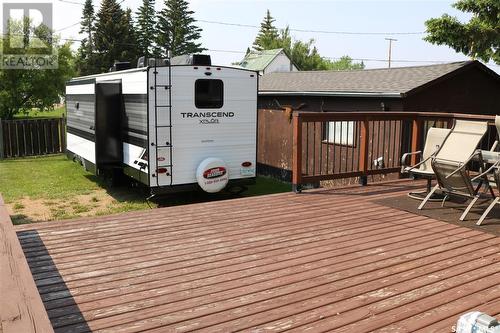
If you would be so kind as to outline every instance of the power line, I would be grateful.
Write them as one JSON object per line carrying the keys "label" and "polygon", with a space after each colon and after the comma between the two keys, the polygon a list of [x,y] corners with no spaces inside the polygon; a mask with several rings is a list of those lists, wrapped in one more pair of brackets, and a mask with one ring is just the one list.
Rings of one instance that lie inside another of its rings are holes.
{"label": "power line", "polygon": [[[84,4],[84,3],[68,0],[57,0],[57,1],[65,3],[73,4],[83,6]],[[118,4],[118,5],[122,4],[125,0],[123,0],[116,4]]]}
{"label": "power line", "polygon": [[[391,59],[391,62],[412,63],[448,63],[451,61],[437,60],[395,60]],[[246,54],[246,51],[228,50],[212,49],[208,49],[207,51],[219,53],[227,53],[242,54]],[[388,59],[364,58],[353,58],[349,57],[351,60],[358,61],[382,62],[388,63]],[[329,57],[325,56],[321,58],[332,60],[340,60],[343,58],[341,57]],[[261,54],[266,54],[266,52],[265,51],[258,53]]]}
{"label": "power line", "polygon": [[[391,59],[391,62],[402,63],[418,63],[441,64],[453,62],[450,60],[416,60],[410,59]],[[389,61],[386,59],[372,58],[356,58],[348,57],[353,61],[376,62],[382,62],[386,63]],[[207,51],[218,53],[246,54],[246,51],[232,50],[211,49],[207,49]],[[77,42],[82,42],[84,39],[66,38],[60,38],[58,39],[64,41]],[[333,57],[323,56],[322,58],[330,60],[340,60],[344,57]],[[134,46],[137,44],[131,43],[118,43],[115,45],[130,46]],[[485,64],[488,66],[500,67],[500,65],[494,64]],[[16,36],[25,36],[22,34],[10,34]],[[261,51],[260,54],[266,54],[266,51]],[[4,33],[0,35],[9,36],[9,34]]]}
{"label": "power line", "polygon": [[75,23],[68,26],[58,29],[54,30],[54,32],[57,32],[65,30],[80,24],[80,22]]}
{"label": "power line", "polygon": [[77,2],[68,0],[57,0],[60,2],[72,4],[78,5],[82,5],[83,7],[84,3]]}
{"label": "power line", "polygon": [[[330,34],[347,35],[376,35],[374,36],[383,35],[419,35],[427,33],[425,32],[360,32],[338,31],[312,30],[289,28],[290,31],[312,33]],[[196,20],[199,22],[229,26],[236,26],[241,27],[254,28],[259,29],[261,26],[244,24],[223,22],[218,21],[200,20]],[[81,22],[77,22],[64,28],[55,31],[61,31],[67,29],[80,23]],[[84,4],[68,1],[70,0],[58,0],[58,1],[70,3],[83,5]],[[117,4],[121,4],[126,0],[122,0]]]}
{"label": "power line", "polygon": [[[421,35],[426,33],[425,31],[413,32],[364,32],[342,31],[313,30],[289,28],[290,31],[310,33],[332,34],[347,35]],[[257,25],[242,24],[218,21],[204,20],[196,20],[199,22],[211,24],[215,24],[229,26],[233,26],[249,28],[255,28],[259,29],[261,27]],[[84,3],[69,0],[58,0],[56,1],[72,4],[84,6]],[[126,0],[121,0],[118,5],[122,4]]]}
{"label": "power line", "polygon": [[[303,29],[289,28],[290,31],[312,33],[332,34],[347,35],[421,35],[426,33],[425,31],[413,32],[365,32],[343,31],[338,31],[316,30],[309,30]],[[224,22],[219,21],[201,20],[196,20],[199,22],[211,24],[215,24],[229,26],[233,26],[251,28],[255,28],[260,29],[260,26],[254,25],[234,23]]]}

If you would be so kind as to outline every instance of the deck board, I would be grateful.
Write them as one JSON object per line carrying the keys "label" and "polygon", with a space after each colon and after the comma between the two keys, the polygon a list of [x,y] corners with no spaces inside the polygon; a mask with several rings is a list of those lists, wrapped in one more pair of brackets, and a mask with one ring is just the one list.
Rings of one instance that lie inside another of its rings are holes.
{"label": "deck board", "polygon": [[182,206],[94,218],[16,226],[17,235],[48,315],[56,332],[186,332],[194,330],[208,332],[253,331],[338,332],[439,332],[450,329],[460,314],[472,309],[482,309],[493,315],[499,313],[500,286],[500,237],[381,205],[375,202],[381,198],[400,195],[421,184],[397,181],[361,187],[307,191],[299,195],[290,193]]}

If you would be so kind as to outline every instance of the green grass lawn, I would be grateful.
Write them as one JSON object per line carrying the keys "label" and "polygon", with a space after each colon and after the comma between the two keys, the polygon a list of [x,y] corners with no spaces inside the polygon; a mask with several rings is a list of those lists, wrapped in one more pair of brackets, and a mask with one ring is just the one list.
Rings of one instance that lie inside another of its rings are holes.
{"label": "green grass lawn", "polygon": [[7,203],[10,203],[22,197],[50,199],[62,199],[72,195],[87,194],[99,188],[99,184],[95,182],[85,170],[78,164],[68,160],[64,155],[57,155],[56,156],[33,158],[7,159],[0,161],[0,192]]}
{"label": "green grass lawn", "polygon": [[[43,220],[54,220],[85,216],[103,215],[150,208],[146,200],[148,193],[146,188],[131,187],[129,183],[119,186],[111,187],[108,182],[85,171],[81,165],[69,160],[62,155],[45,157],[0,160],[0,193],[13,212],[12,217],[14,224],[27,223]],[[291,191],[290,184],[280,182],[270,178],[258,177],[255,185],[249,186],[247,191],[238,195],[226,192],[211,194],[201,192],[190,192],[170,195],[156,199],[152,206],[167,206],[251,196]]]}
{"label": "green grass lawn", "polygon": [[65,115],[65,108],[63,105],[62,107],[54,108],[53,110],[45,111],[42,112],[37,109],[33,109],[27,113],[16,114],[14,117],[16,119],[37,118],[59,118]]}

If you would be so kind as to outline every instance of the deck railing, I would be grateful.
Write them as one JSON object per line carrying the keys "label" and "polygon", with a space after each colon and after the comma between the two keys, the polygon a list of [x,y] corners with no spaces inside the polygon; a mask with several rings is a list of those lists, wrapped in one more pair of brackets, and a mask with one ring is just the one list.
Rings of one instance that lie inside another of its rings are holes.
{"label": "deck railing", "polygon": [[[405,152],[422,150],[427,129],[431,127],[451,127],[455,119],[462,119],[488,121],[491,126],[482,143],[482,148],[489,149],[497,136],[494,126],[494,116],[465,114],[417,112],[294,112],[293,117],[293,138],[292,181],[294,190],[299,191],[304,184],[318,183],[322,181],[359,177],[360,183],[366,184],[368,175],[386,174],[399,172],[401,165],[401,157]],[[418,156],[413,154],[411,164],[418,163]]]}

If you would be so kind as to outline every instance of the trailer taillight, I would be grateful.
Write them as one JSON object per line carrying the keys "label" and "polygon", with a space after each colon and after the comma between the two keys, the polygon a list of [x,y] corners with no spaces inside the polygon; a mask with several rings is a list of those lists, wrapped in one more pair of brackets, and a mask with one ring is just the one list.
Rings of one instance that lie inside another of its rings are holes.
{"label": "trailer taillight", "polygon": [[253,164],[249,161],[245,161],[247,162],[244,162],[240,165],[243,167],[249,167]]}
{"label": "trailer taillight", "polygon": [[157,171],[158,174],[167,173],[168,171],[168,169],[166,168],[158,168]]}

